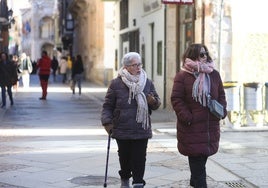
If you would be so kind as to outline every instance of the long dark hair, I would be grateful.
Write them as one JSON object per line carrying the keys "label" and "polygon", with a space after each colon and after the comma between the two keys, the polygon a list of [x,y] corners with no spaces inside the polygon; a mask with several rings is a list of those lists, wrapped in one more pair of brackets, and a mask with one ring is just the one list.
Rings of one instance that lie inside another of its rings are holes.
{"label": "long dark hair", "polygon": [[82,64],[82,56],[81,55],[77,55],[76,58],[76,60],[77,62],[81,62]]}
{"label": "long dark hair", "polygon": [[199,59],[200,52],[202,47],[205,49],[208,55],[207,56],[207,60],[208,62],[212,62],[212,59],[209,54],[208,48],[203,44],[197,43],[193,43],[195,44],[192,44],[188,47],[183,55],[182,60],[183,65],[184,63],[186,58],[188,58],[194,61]]}
{"label": "long dark hair", "polygon": [[9,57],[7,53],[5,52],[1,52],[0,55],[0,59],[2,62],[2,54],[4,54],[6,58],[6,61],[9,61]]}

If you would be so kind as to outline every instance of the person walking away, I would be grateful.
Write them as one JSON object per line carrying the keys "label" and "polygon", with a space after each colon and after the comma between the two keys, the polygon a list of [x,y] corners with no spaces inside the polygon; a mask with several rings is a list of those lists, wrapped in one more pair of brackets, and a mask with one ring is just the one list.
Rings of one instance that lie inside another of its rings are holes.
{"label": "person walking away", "polygon": [[72,74],[72,69],[73,61],[73,57],[72,59],[70,55],[68,55],[67,58],[67,69],[66,73],[67,75],[67,79],[68,83],[70,83]]}
{"label": "person walking away", "polygon": [[47,96],[48,80],[49,80],[51,64],[51,60],[48,56],[47,51],[42,51],[42,56],[39,60],[36,66],[37,66],[37,69],[39,69],[39,75],[40,83],[42,90],[42,97],[38,98],[41,100],[46,100]]}
{"label": "person walking away", "polygon": [[2,103],[1,108],[5,108],[6,106],[6,92],[8,93],[10,102],[10,105],[13,106],[14,104],[13,96],[12,91],[12,87],[16,82],[17,84],[17,68],[13,63],[8,60],[8,56],[6,53],[2,52],[1,54],[0,67],[0,82],[2,98]]}
{"label": "person walking away", "polygon": [[29,57],[29,56],[26,55],[26,53],[22,53],[20,58],[20,62],[19,63],[20,67],[19,69],[21,73],[21,76],[24,89],[25,88],[29,88],[30,82],[30,75],[33,69],[31,61]]}
{"label": "person walking away", "polygon": [[82,74],[84,70],[83,62],[82,59],[81,55],[77,55],[76,59],[73,64],[72,69],[72,78],[73,82],[72,89],[73,94],[75,94],[75,90],[76,82],[79,90],[79,96],[81,96],[81,84],[83,75]]}
{"label": "person walking away", "polygon": [[53,79],[53,81],[56,82],[56,76],[59,64],[58,60],[57,60],[56,56],[53,56],[52,63],[51,64]]}
{"label": "person walking away", "polygon": [[17,81],[15,85],[13,85],[13,88],[16,92],[18,89],[19,85],[19,81],[21,77],[21,73],[19,65],[19,59],[17,55],[13,55],[12,57],[12,61],[15,67],[16,67],[17,73]]}
{"label": "person walking away", "polygon": [[159,97],[155,89],[153,82],[147,78],[147,74],[142,68],[141,56],[135,52],[130,52],[125,54],[122,60],[122,66],[119,71],[118,77],[112,80],[106,94],[101,116],[101,122],[108,134],[111,134],[111,137],[115,139],[117,143],[120,168],[119,174],[121,179],[121,188],[125,188],[129,187],[129,180],[131,176],[133,179],[133,188],[143,188],[145,184],[144,177],[148,139],[152,137],[152,133],[150,116],[153,110],[158,109],[161,104]]}
{"label": "person walking away", "polygon": [[59,63],[59,71],[62,76],[62,83],[65,83],[67,79],[67,58],[65,57],[61,57],[61,59]]}
{"label": "person walking away", "polygon": [[186,50],[182,58],[182,66],[180,71],[175,75],[171,96],[171,102],[177,117],[177,143],[178,151],[183,155],[188,156],[188,160],[191,174],[190,179],[190,185],[196,188],[207,188],[206,175],[206,164],[208,157],[216,153],[219,147],[220,131],[220,119],[211,113],[208,107],[208,95],[210,94],[211,98],[216,100],[224,107],[224,116],[222,119],[226,117],[227,113],[226,107],[227,103],[221,77],[218,71],[214,69],[214,64],[205,45],[201,44],[191,44]]}

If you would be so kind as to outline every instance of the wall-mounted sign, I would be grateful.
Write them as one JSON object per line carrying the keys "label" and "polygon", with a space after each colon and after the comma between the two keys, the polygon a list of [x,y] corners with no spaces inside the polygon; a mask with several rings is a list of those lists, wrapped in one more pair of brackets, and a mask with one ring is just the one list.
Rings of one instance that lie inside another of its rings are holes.
{"label": "wall-mounted sign", "polygon": [[161,8],[161,0],[143,0],[143,9],[145,14],[151,13],[152,12],[156,10]]}
{"label": "wall-mounted sign", "polygon": [[193,4],[194,2],[194,0],[162,0],[162,3],[167,4]]}

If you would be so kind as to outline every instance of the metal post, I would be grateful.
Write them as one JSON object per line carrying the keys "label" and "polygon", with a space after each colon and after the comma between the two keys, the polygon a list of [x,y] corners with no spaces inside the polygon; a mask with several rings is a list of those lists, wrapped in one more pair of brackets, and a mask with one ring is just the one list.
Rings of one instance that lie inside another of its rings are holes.
{"label": "metal post", "polygon": [[111,134],[108,134],[108,139],[107,150],[106,163],[105,176],[104,183],[103,187],[107,187],[107,180],[108,168],[109,156],[110,146]]}

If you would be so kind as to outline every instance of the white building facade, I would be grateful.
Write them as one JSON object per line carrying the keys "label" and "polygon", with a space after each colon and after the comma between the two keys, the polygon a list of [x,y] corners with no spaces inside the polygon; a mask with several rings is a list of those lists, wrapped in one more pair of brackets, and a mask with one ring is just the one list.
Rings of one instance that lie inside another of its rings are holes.
{"label": "white building facade", "polygon": [[115,28],[115,35],[117,43],[115,51],[117,62],[115,69],[116,72],[121,66],[121,60],[124,54],[128,52],[133,51],[137,52],[141,54],[142,58],[143,67],[147,73],[148,78],[153,80],[157,91],[161,99],[165,98],[164,80],[165,72],[164,57],[165,35],[165,23],[164,18],[165,7],[161,2],[161,0],[144,0],[140,1],[134,0],[127,0],[122,1],[116,1],[115,4],[116,19]]}

